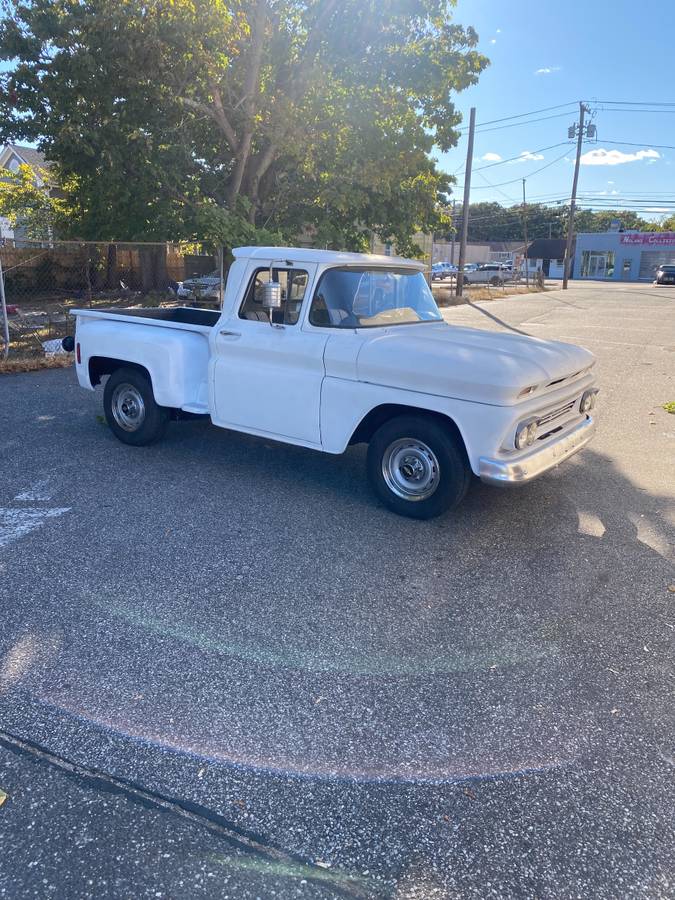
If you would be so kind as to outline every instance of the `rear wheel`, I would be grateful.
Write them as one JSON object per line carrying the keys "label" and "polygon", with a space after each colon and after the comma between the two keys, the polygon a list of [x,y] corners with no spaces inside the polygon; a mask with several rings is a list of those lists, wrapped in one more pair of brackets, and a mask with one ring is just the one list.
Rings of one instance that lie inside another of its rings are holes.
{"label": "rear wheel", "polygon": [[496,276],[493,276],[490,280],[490,284],[493,286],[499,286],[501,282],[500,278]]}
{"label": "rear wheel", "polygon": [[422,519],[435,517],[459,504],[468,489],[471,474],[464,450],[448,427],[431,417],[420,415],[405,415],[388,421],[375,433],[369,444],[367,462],[369,480],[378,498],[393,511],[401,515]]}
{"label": "rear wheel", "polygon": [[169,421],[170,409],[156,404],[149,377],[139,370],[125,367],[114,371],[106,383],[104,394],[104,410],[107,423],[117,438],[123,442],[135,446],[147,445],[161,438]]}

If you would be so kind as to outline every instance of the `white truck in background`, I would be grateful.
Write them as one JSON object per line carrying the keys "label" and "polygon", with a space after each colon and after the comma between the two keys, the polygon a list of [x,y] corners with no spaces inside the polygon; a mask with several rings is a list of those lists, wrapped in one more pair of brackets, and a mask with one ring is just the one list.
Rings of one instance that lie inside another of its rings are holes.
{"label": "white truck in background", "polygon": [[454,326],[443,321],[424,276],[424,264],[408,259],[294,248],[251,247],[235,249],[221,310],[178,308],[75,310],[76,334],[65,347],[75,350],[77,378],[82,387],[92,390],[105,379],[104,412],[112,432],[126,444],[144,445],[159,439],[176,411],[208,415],[215,426],[341,455],[351,443],[367,442],[367,473],[376,494],[395,513],[428,519],[456,506],[467,492],[472,474],[493,485],[522,485],[562,462],[587,444],[596,428],[591,412],[596,400],[592,353],[575,345]]}

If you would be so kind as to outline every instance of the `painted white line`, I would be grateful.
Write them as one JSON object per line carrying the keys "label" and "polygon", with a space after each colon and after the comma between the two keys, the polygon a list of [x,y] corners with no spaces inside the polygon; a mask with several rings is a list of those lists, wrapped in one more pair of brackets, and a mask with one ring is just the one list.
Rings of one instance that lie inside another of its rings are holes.
{"label": "painted white line", "polygon": [[42,526],[47,519],[58,517],[69,511],[70,507],[65,508],[58,508],[44,509],[32,508],[18,509],[0,508],[0,548],[4,547]]}
{"label": "painted white line", "polygon": [[50,500],[52,494],[48,487],[50,478],[46,478],[35,482],[26,490],[18,494],[14,497],[14,501],[25,502],[46,501]]}

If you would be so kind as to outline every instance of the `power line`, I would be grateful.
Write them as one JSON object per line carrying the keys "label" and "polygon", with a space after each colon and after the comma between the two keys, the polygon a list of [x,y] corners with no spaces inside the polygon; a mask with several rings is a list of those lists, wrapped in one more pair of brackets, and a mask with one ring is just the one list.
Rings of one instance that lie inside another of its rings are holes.
{"label": "power line", "polygon": [[520,154],[516,156],[491,163],[473,170],[474,172],[478,172],[490,168],[512,162],[527,159],[523,154],[528,153],[533,155],[547,151],[565,145],[569,145],[569,142],[565,141],[563,142],[559,142],[553,145],[532,151],[524,151]]}
{"label": "power line", "polygon": [[675,107],[675,102],[647,101],[626,101],[604,100],[594,100],[592,101],[586,101],[592,105],[604,104],[613,105],[646,106],[656,106]]}
{"label": "power line", "polygon": [[675,149],[675,145],[663,145],[653,144],[650,142],[637,143],[631,142],[610,140],[598,139],[598,144],[607,144],[656,149]]}
{"label": "power line", "polygon": [[621,107],[609,108],[601,106],[595,108],[605,112],[629,112],[646,113],[671,114],[675,113],[675,108],[631,108]]}
{"label": "power line", "polygon": [[542,118],[528,120],[524,122],[517,122],[507,125],[501,125],[488,128],[484,128],[476,132],[482,134],[498,130],[526,125],[536,124],[540,122],[563,117],[570,117],[570,111],[549,116],[541,117]]}
{"label": "power line", "polygon": [[488,180],[482,173],[478,172],[479,177],[486,182],[487,186],[488,186],[496,190],[500,195],[504,197],[512,203],[516,203],[515,199],[511,197],[501,190],[496,186],[490,182]]}
{"label": "power line", "polygon": [[[539,113],[548,112],[552,110],[561,109],[570,106],[574,106],[575,102],[573,101],[566,103],[539,109],[529,112],[487,121],[476,125],[477,129],[485,126],[527,117],[533,115],[538,115]],[[459,131],[464,131],[468,130],[466,126]]]}
{"label": "power line", "polygon": [[[527,179],[533,177],[563,159],[567,156],[567,151],[565,153],[536,170],[524,176]],[[495,184],[490,184],[488,181],[488,187],[497,188],[506,185],[522,181],[523,176],[507,181]],[[476,189],[487,189],[487,187],[477,186]]]}

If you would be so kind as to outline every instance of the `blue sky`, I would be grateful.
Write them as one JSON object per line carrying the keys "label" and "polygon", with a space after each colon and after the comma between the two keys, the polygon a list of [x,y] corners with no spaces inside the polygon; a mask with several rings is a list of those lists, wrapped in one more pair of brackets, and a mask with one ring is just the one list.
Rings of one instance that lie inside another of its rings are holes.
{"label": "blue sky", "polygon": [[[598,131],[597,141],[585,143],[579,182],[580,197],[589,197],[585,205],[598,206],[611,202],[617,207],[639,206],[643,217],[653,219],[675,212],[675,149],[663,149],[661,144],[675,148],[675,100],[672,38],[675,31],[675,1],[663,0],[641,3],[632,0],[569,0],[560,4],[547,0],[459,0],[453,17],[458,23],[474,26],[480,35],[480,49],[492,61],[476,86],[456,95],[456,103],[468,125],[470,106],[477,107],[477,124],[581,100],[589,101]],[[476,129],[471,201],[494,200],[507,205],[522,200],[522,183],[502,184],[525,176],[527,197],[547,202],[570,197],[573,169],[574,145],[543,149],[567,140],[567,128],[578,118],[578,106],[569,106],[532,116],[543,120],[499,129],[496,124],[513,126],[515,122],[495,123],[491,131]],[[460,200],[467,140],[464,134],[457,148],[437,157],[442,170],[457,175],[456,199]],[[529,158],[493,166],[479,173],[477,168],[526,153]],[[673,103],[658,112],[637,110],[649,102]],[[632,101],[635,111],[604,104],[598,101]],[[526,177],[549,163],[542,173]],[[499,187],[490,188],[485,179]]]}

